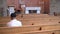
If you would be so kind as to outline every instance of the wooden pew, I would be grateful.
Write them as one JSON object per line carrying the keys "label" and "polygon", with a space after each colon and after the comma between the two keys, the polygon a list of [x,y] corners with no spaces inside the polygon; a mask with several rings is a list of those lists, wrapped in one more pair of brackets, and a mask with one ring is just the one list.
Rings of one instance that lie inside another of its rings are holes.
{"label": "wooden pew", "polygon": [[48,31],[39,31],[27,32],[21,34],[60,34],[60,30],[50,30]]}
{"label": "wooden pew", "polygon": [[[38,31],[26,32],[22,32],[22,34],[60,34],[60,30],[49,30],[47,31]],[[18,32],[18,34],[19,34],[19,33]]]}
{"label": "wooden pew", "polygon": [[[25,19],[27,18],[23,19],[25,18],[21,19],[18,18],[18,20],[23,21],[60,21],[60,19],[58,18],[29,18]],[[11,20],[8,18],[6,19],[1,19],[0,22],[9,22]]]}
{"label": "wooden pew", "polygon": [[1,34],[60,34],[60,30],[49,30],[45,31],[37,31],[25,32],[15,32],[11,33],[13,32],[10,33],[6,32],[8,33],[3,32],[5,33],[1,32],[0,33]]}
{"label": "wooden pew", "polygon": [[23,14],[23,17],[28,17],[26,16],[31,17],[36,16],[34,17],[44,16],[48,17],[50,15],[46,14]]}
{"label": "wooden pew", "polygon": [[[37,24],[41,25],[42,23],[43,25],[46,24],[46,23],[53,24],[58,24],[60,22],[60,18],[55,16],[48,16],[45,14],[32,14],[34,15],[30,14],[24,14],[23,17],[24,18],[18,17],[22,15],[17,16],[17,19],[21,21],[22,21],[23,25],[30,25],[34,24],[37,25]],[[6,24],[11,20],[9,16],[8,18],[6,17],[5,17],[0,20],[0,24],[3,24],[1,25]],[[40,16],[42,17],[37,17]],[[31,18],[31,16],[32,16],[32,17]],[[43,23],[44,23],[44,24],[43,24]]]}
{"label": "wooden pew", "polygon": [[58,22],[54,21],[56,22],[44,21],[34,21],[36,22],[32,21],[26,21],[21,24],[26,25],[50,25],[59,24],[59,22]]}
{"label": "wooden pew", "polygon": [[[24,22],[24,23],[21,24],[23,25],[27,25],[25,26],[32,25],[49,25],[60,24],[60,23],[56,22],[37,22],[33,23],[32,21],[32,23],[28,22]],[[6,27],[7,25],[7,23],[0,23],[0,27]]]}
{"label": "wooden pew", "polygon": [[33,25],[31,25],[19,27],[0,27],[0,32],[4,32],[7,33],[8,32],[9,33],[13,32],[11,33],[18,32],[27,32],[36,31],[40,31],[53,30],[60,30],[60,24],[55,24],[57,25],[40,25],[42,26],[36,25],[31,26]]}
{"label": "wooden pew", "polygon": [[[48,25],[55,24],[59,24],[60,20],[60,19],[26,19],[28,20],[24,19],[20,19],[20,22],[21,20],[23,25]],[[0,25],[2,25],[2,26],[7,24],[7,23],[11,20],[7,19],[2,21],[1,20]],[[43,23],[44,23],[45,24],[43,24]]]}
{"label": "wooden pew", "polygon": [[[42,23],[42,25],[46,24],[47,25],[48,24],[52,25],[50,24],[59,24],[60,21],[59,20],[51,21],[44,21],[40,20],[42,21],[38,20],[33,20],[35,21],[30,20],[29,20],[22,21],[22,24],[25,25],[33,25],[31,24],[35,25],[39,25],[37,24],[41,25]],[[6,24],[9,22],[0,22],[0,24],[3,24],[1,25]],[[45,24],[43,24],[43,23],[44,23]]]}
{"label": "wooden pew", "polygon": [[[19,20],[21,21],[23,25],[49,25],[54,24],[52,25],[57,24],[59,24],[60,22],[60,20],[50,20],[50,21],[47,19],[48,20],[44,19],[43,20],[37,19],[38,20],[34,19],[33,20],[31,19],[29,20]],[[6,25],[9,21],[8,20],[6,21],[0,22],[0,26],[3,27],[1,26],[6,26]]]}
{"label": "wooden pew", "polygon": [[[43,18],[50,17],[56,17],[58,16],[53,16],[46,14],[23,14],[23,18],[34,18],[39,17]],[[20,16],[19,15],[19,17],[20,17]]]}

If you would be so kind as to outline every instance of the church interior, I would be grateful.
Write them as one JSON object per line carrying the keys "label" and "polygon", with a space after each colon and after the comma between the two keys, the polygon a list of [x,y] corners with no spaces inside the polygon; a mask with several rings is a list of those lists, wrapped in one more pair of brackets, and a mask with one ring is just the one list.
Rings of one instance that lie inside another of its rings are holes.
{"label": "church interior", "polygon": [[[0,0],[0,34],[60,34],[60,0]],[[14,12],[18,13],[17,14],[17,15],[16,19],[22,22],[22,26],[20,27],[7,27],[6,23],[7,24],[10,20],[11,22],[10,15],[12,14],[9,14]]]}

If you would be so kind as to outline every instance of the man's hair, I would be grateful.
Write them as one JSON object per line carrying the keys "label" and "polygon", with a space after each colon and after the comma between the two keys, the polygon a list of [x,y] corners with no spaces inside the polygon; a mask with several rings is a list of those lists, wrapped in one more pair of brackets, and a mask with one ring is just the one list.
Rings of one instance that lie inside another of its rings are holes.
{"label": "man's hair", "polygon": [[16,13],[12,13],[11,16],[12,18],[16,17]]}

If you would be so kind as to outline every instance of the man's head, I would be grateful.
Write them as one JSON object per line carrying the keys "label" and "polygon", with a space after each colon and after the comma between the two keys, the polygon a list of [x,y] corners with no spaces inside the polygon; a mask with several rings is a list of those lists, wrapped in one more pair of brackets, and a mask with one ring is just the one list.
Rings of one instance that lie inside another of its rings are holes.
{"label": "man's head", "polygon": [[16,17],[16,13],[12,13],[11,15],[11,19],[17,18]]}

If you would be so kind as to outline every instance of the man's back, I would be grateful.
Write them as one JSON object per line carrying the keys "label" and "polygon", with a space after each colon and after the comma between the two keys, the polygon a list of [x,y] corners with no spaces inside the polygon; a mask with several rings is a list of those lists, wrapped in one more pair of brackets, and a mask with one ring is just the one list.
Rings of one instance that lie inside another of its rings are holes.
{"label": "man's back", "polygon": [[9,22],[7,24],[8,27],[21,27],[22,25],[22,23],[16,19],[14,19]]}

